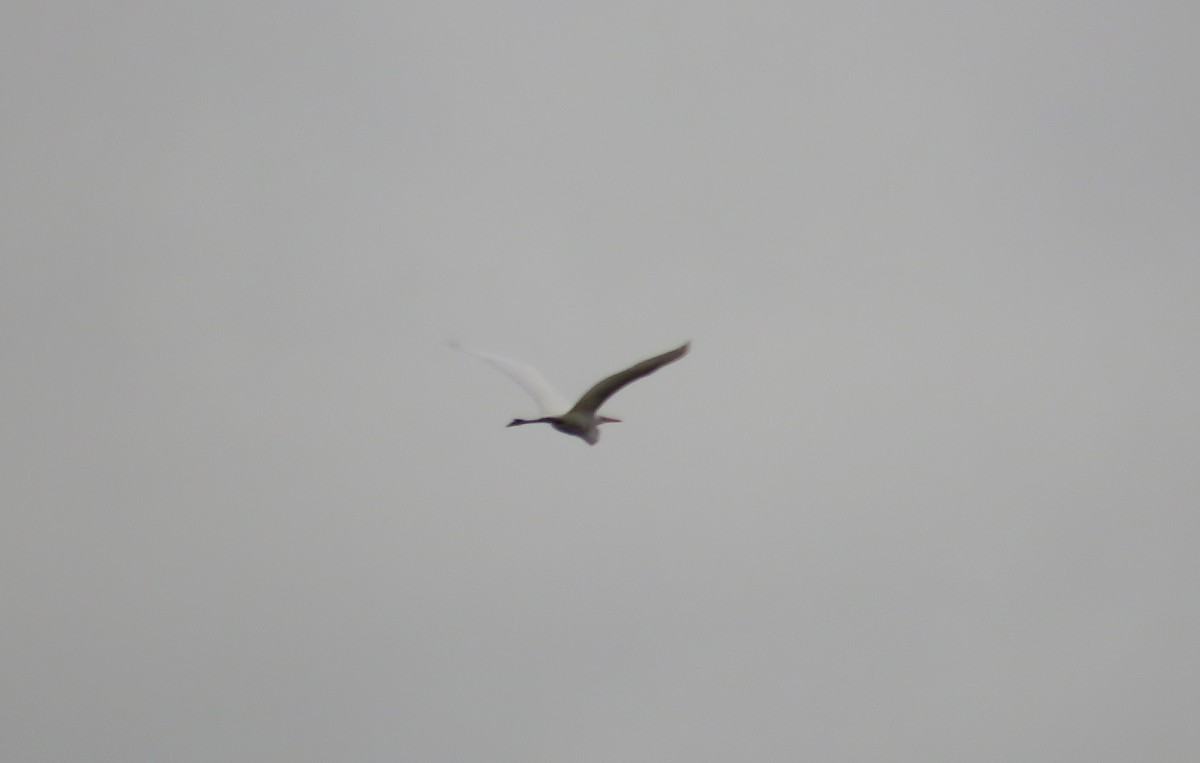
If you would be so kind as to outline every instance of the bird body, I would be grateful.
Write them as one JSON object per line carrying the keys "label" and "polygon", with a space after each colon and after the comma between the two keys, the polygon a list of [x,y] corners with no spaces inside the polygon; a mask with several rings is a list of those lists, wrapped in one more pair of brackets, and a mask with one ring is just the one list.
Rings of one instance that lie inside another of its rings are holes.
{"label": "bird body", "polygon": [[573,406],[568,404],[545,380],[535,369],[524,364],[456,344],[456,348],[479,357],[510,377],[529,393],[541,410],[543,417],[535,419],[513,419],[507,427],[538,423],[548,423],[560,432],[581,438],[590,445],[596,444],[600,436],[599,424],[621,421],[620,419],[599,415],[598,410],[610,397],[626,385],[651,373],[685,355],[691,346],[689,342],[670,351],[643,361],[605,378],[586,391]]}

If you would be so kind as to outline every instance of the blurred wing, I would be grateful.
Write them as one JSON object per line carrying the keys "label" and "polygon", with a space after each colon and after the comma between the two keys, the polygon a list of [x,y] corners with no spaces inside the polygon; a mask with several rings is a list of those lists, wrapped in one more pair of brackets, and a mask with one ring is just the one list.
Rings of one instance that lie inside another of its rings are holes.
{"label": "blurred wing", "polygon": [[684,356],[690,348],[690,341],[678,348],[638,363],[624,370],[610,376],[597,383],[582,396],[572,409],[593,413],[610,397],[622,388],[632,382],[650,374],[662,367]]}
{"label": "blurred wing", "polygon": [[525,364],[467,347],[455,342],[450,342],[452,347],[480,358],[506,375],[523,388],[534,400],[543,415],[556,416],[563,414],[570,408],[570,403],[551,386],[537,370]]}

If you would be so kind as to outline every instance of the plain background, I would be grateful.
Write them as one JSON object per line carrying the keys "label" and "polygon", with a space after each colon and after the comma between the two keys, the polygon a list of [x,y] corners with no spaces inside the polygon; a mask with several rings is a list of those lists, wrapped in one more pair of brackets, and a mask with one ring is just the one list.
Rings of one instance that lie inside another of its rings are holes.
{"label": "plain background", "polygon": [[[1186,761],[1200,749],[1197,564],[1200,431],[1200,100],[1195,3],[1187,2],[401,2],[6,3],[0,14],[0,347],[0,753],[6,761],[913,761]],[[606,410],[623,418],[594,449],[545,428],[504,429],[509,418],[535,412],[522,391],[484,364],[446,348],[450,337],[534,364],[571,395],[627,364],[693,339],[691,355],[621,393]]]}

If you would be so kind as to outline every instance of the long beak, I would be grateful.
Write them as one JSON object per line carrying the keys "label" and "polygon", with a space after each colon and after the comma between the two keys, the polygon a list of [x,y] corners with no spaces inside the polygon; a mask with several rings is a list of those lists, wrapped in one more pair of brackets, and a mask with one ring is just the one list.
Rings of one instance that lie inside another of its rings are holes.
{"label": "long beak", "polygon": [[622,423],[622,420],[620,419],[604,416],[600,416],[599,419],[600,423]]}

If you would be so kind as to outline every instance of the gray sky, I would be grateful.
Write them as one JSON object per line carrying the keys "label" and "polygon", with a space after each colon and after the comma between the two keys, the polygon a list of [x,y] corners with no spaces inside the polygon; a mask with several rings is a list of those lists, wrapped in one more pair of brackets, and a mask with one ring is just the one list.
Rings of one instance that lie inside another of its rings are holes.
{"label": "gray sky", "polygon": [[[9,3],[0,14],[0,240],[0,504],[0,597],[0,752],[9,761],[563,761],[1187,761],[1200,749],[1198,618],[1200,126],[1194,3],[1023,1],[999,3],[351,2],[335,3]],[[691,355],[621,393],[606,410],[623,418],[594,449],[543,427],[503,428],[534,409],[516,385],[444,344],[451,337],[535,364],[567,392],[691,338]]]}

